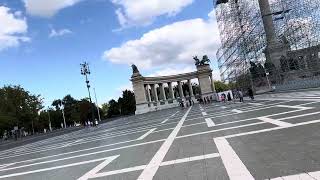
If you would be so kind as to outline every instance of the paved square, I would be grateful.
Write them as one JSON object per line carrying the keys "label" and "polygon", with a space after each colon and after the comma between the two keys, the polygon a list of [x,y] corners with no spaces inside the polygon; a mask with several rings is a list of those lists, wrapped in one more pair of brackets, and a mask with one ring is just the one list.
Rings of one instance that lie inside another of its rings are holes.
{"label": "paved square", "polygon": [[320,99],[314,98],[293,97],[289,95],[265,95],[257,97],[257,101],[247,101],[243,103],[218,103],[203,105],[197,105],[184,109],[178,108],[150,113],[122,119],[118,121],[102,124],[97,127],[88,128],[6,150],[0,151],[0,179],[31,180],[43,180],[72,179],[85,180],[89,179],[128,180],[215,180],[230,179],[234,180],[267,179],[298,179],[309,180],[320,179]]}

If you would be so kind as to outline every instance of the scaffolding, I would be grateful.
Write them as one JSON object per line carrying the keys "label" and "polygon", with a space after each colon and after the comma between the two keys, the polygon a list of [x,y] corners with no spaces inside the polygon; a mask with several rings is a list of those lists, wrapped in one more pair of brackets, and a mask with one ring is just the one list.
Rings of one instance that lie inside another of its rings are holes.
{"label": "scaffolding", "polygon": [[[252,62],[263,65],[266,60],[264,53],[266,46],[266,38],[259,6],[258,0],[217,0],[215,7],[216,11],[216,16],[222,45],[217,52],[217,57],[222,81],[227,82],[234,82],[245,74],[249,74],[250,62]],[[294,2],[291,0],[269,0],[271,6],[274,23],[278,40],[287,45],[290,51],[300,50],[320,45],[320,0],[295,0]]]}

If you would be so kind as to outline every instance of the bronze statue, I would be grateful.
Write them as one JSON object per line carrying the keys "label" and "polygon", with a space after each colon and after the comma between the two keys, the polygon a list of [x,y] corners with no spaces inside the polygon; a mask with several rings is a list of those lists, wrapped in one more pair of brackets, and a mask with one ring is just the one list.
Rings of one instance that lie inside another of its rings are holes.
{"label": "bronze statue", "polygon": [[138,73],[139,73],[139,71],[136,65],[134,64],[131,65],[133,73],[133,74]]}
{"label": "bronze statue", "polygon": [[196,66],[200,65],[200,61],[197,56],[194,56],[193,59],[195,60],[195,64]]}
{"label": "bronze statue", "polygon": [[201,62],[203,64],[201,65],[206,65],[210,63],[210,60],[207,55],[204,55]]}
{"label": "bronze statue", "polygon": [[199,60],[197,56],[194,56],[193,59],[195,60],[195,64],[196,66],[207,65],[210,63],[210,60],[207,55],[204,55],[202,59],[203,60]]}

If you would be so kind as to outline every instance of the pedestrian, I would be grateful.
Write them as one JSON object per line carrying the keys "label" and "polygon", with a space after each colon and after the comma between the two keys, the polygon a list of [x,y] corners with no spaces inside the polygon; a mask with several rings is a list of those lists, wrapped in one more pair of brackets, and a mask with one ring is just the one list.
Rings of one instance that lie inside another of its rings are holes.
{"label": "pedestrian", "polygon": [[222,103],[223,102],[225,101],[224,96],[222,93],[220,97]]}
{"label": "pedestrian", "polygon": [[254,94],[252,89],[250,88],[248,88],[248,94],[252,101],[253,99],[254,101]]}
{"label": "pedestrian", "polygon": [[232,100],[230,92],[229,91],[227,97],[229,102],[230,101]]}
{"label": "pedestrian", "polygon": [[204,96],[204,104],[207,104],[206,98]]}
{"label": "pedestrian", "polygon": [[222,94],[223,98],[223,101],[225,104],[226,100],[226,94],[224,93]]}
{"label": "pedestrian", "polygon": [[243,103],[243,94],[241,90],[238,91],[238,95],[241,103],[242,101]]}

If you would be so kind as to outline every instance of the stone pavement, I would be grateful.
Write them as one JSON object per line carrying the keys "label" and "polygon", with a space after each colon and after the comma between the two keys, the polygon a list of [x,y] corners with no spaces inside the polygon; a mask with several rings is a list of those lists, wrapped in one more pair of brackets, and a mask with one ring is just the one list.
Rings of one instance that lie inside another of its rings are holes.
{"label": "stone pavement", "polygon": [[298,179],[309,180],[320,179],[320,102],[317,98],[311,99],[282,99],[270,97],[260,97],[255,101],[247,101],[243,103],[220,103],[205,105],[197,105],[185,109],[177,108],[140,115],[121,120],[43,140],[6,150],[0,152],[0,179],[29,180],[57,180],[74,179],[85,180],[89,179],[126,180],[215,180],[230,179],[234,180],[267,179]]}

